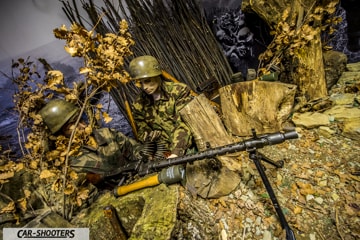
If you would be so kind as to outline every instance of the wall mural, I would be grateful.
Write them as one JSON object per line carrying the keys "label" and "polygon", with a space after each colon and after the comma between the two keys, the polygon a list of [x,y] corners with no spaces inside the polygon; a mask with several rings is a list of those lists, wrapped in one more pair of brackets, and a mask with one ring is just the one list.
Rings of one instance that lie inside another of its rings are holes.
{"label": "wall mural", "polygon": [[221,45],[223,49],[224,53],[231,63],[234,72],[243,72],[247,69],[242,69],[244,64],[244,60],[254,58],[253,50],[254,40],[254,35],[246,25],[245,22],[245,14],[243,14],[241,10],[226,12],[223,14],[218,16],[214,16],[212,23],[214,33],[216,37]]}
{"label": "wall mural", "polygon": [[[245,77],[248,68],[257,68],[258,64],[257,58],[271,41],[269,30],[265,23],[259,17],[254,14],[243,13],[240,8],[242,1],[235,1],[231,0],[225,1],[218,1],[204,0],[202,3],[207,16],[207,20],[224,52],[234,72],[241,72]],[[332,36],[324,36],[324,41],[335,50],[342,52],[348,56],[348,63],[360,62],[360,7],[356,0],[342,0],[338,7],[336,15],[342,17],[343,21],[336,27],[337,31]]]}

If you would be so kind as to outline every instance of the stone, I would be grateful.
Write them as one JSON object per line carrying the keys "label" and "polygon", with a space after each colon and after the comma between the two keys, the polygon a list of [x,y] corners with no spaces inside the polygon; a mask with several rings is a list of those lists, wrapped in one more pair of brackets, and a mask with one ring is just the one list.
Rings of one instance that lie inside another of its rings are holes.
{"label": "stone", "polygon": [[324,51],[323,53],[324,65],[325,76],[327,88],[329,90],[332,86],[336,84],[339,79],[341,75],[346,69],[347,57],[344,53],[336,51],[331,50],[329,51]]}
{"label": "stone", "polygon": [[142,189],[117,198],[109,191],[104,193],[88,208],[83,210],[75,216],[71,223],[79,227],[90,227],[90,240],[101,239],[116,239],[116,233],[109,220],[104,213],[104,207],[111,205],[115,208],[120,223],[129,237],[128,239],[161,239],[166,240],[171,239],[171,234],[175,226],[177,211],[176,212],[179,196],[178,188],[180,186],[176,184],[170,185],[161,184],[154,187]]}
{"label": "stone", "polygon": [[218,165],[220,162],[214,159],[206,159],[204,160],[197,161],[192,164],[187,164],[186,169],[186,187],[189,191],[202,197],[203,198],[218,198],[229,194],[236,188],[239,183],[241,179],[239,174],[223,166]]}
{"label": "stone", "polygon": [[319,131],[318,131],[320,135],[324,137],[329,138],[335,134],[336,132],[336,131],[326,126],[320,126],[319,129]]}
{"label": "stone", "polygon": [[355,83],[359,81],[360,80],[358,80],[360,76],[360,72],[343,72],[341,76],[338,81],[338,84],[341,85],[346,86],[346,85]]}
{"label": "stone", "polygon": [[357,119],[360,118],[360,109],[346,106],[344,105],[336,105],[330,109],[325,111],[324,114],[329,115],[327,116],[332,116],[334,117],[336,121],[343,121],[347,119],[351,119],[353,118]]}
{"label": "stone", "polygon": [[350,63],[346,65],[346,69],[351,72],[360,72],[360,62],[355,62],[357,63]]}
{"label": "stone", "polygon": [[261,240],[272,240],[272,235],[270,231],[266,230],[265,230],[263,235],[263,239]]}
{"label": "stone", "polygon": [[315,128],[321,126],[325,126],[330,125],[329,116],[325,114],[321,113],[313,112],[307,112],[303,113],[294,113],[292,119],[293,123],[297,126],[301,126],[306,128],[308,129]]}
{"label": "stone", "polygon": [[333,103],[335,105],[351,105],[353,104],[356,97],[356,94],[346,93],[344,94],[338,94],[330,97],[330,101],[331,99]]}
{"label": "stone", "polygon": [[355,140],[360,141],[360,118],[351,118],[353,119],[349,119],[343,122],[342,133],[342,135],[351,139]]}
{"label": "stone", "polygon": [[316,197],[314,200],[315,202],[321,205],[324,201],[324,199],[320,197]]}

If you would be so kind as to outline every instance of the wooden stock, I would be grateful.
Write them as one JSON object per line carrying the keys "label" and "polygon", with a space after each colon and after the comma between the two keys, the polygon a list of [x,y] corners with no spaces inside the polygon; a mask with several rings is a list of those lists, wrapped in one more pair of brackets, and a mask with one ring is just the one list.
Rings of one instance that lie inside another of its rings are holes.
{"label": "wooden stock", "polygon": [[160,184],[158,174],[151,176],[141,180],[128,185],[116,187],[114,193],[117,196],[121,196],[133,191],[134,191],[148,187],[155,186],[159,184]]}

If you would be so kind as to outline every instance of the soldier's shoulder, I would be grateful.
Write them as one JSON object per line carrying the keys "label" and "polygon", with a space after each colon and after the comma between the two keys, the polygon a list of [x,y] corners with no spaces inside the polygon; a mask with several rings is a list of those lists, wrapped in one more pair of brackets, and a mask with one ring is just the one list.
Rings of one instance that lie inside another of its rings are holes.
{"label": "soldier's shoulder", "polygon": [[165,81],[164,83],[165,87],[169,89],[170,90],[180,91],[183,90],[188,89],[188,87],[185,83],[179,82],[171,82]]}

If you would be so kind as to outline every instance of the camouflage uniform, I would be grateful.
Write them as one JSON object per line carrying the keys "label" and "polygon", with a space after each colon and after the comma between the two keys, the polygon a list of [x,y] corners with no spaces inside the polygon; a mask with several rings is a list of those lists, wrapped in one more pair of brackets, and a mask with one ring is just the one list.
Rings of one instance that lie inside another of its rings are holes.
{"label": "camouflage uniform", "polygon": [[179,112],[192,98],[190,94],[190,90],[186,84],[170,82],[162,80],[161,89],[162,94],[159,100],[154,101],[151,96],[143,92],[138,96],[133,105],[133,116],[136,123],[139,139],[147,132],[148,133],[152,131],[161,131],[161,135],[159,141],[163,142],[171,153],[180,156],[184,155],[186,150],[192,145],[192,136],[190,130],[182,120]]}
{"label": "camouflage uniform", "polygon": [[133,161],[140,158],[141,144],[137,143],[134,139],[129,138],[120,132],[107,128],[93,130],[93,136],[97,144],[97,148],[87,146],[83,146],[81,156],[71,159],[71,167],[78,172],[85,172],[98,173],[107,176],[113,175],[116,171],[116,169],[124,165],[128,160]]}

